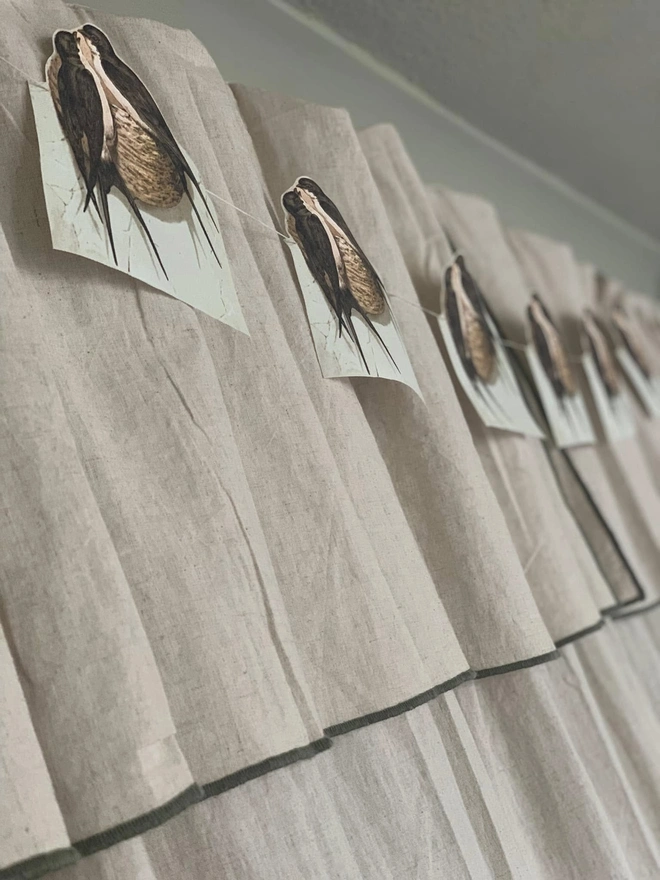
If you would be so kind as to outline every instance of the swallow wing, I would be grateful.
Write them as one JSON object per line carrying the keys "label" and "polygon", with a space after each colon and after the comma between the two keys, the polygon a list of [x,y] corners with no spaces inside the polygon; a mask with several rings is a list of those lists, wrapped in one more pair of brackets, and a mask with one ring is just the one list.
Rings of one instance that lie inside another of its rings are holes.
{"label": "swallow wing", "polygon": [[109,79],[130,103],[136,112],[158,140],[183,167],[186,173],[194,180],[192,171],[167,123],[150,92],[135,72],[124,62],[116,56],[112,58],[102,58],[102,69]]}
{"label": "swallow wing", "polygon": [[533,340],[545,371],[549,378],[558,397],[573,396],[577,390],[574,377],[565,351],[557,330],[544,307],[542,307],[546,321],[542,324],[536,320],[531,309],[527,309],[532,329]]}
{"label": "swallow wing", "polygon": [[534,316],[530,307],[528,307],[528,317],[530,322],[533,342],[542,365],[554,389],[558,396],[562,396],[563,392],[561,385],[557,381],[557,377],[553,361],[550,352],[550,347],[546,335]]}
{"label": "swallow wing", "polygon": [[104,140],[103,111],[101,101],[93,75],[86,70],[63,62],[57,75],[57,90],[60,109],[59,116],[62,127],[86,186],[88,200],[92,197],[97,182]]}
{"label": "swallow wing", "polygon": [[459,354],[469,378],[473,381],[477,379],[487,383],[496,379],[496,351],[492,333],[486,321],[478,289],[464,268],[455,264],[446,271],[445,282],[446,293],[445,304],[448,322]]}
{"label": "swallow wing", "polygon": [[460,298],[459,305],[463,312],[462,321],[464,327],[469,354],[479,378],[486,382],[494,381],[496,374],[496,352],[493,334],[486,318],[483,295],[473,278],[461,260],[459,264],[460,272],[460,279],[467,299]]}
{"label": "swallow wing", "polygon": [[371,276],[373,285],[378,291],[380,296],[386,301],[386,294],[384,286],[378,274],[360,246],[341,213],[335,204],[326,194],[321,191],[321,195],[318,196],[318,200],[321,207],[328,215],[343,231],[351,243],[363,263],[366,270]]}
{"label": "swallow wing", "polygon": [[339,326],[339,337],[344,329],[355,345],[368,374],[371,372],[352,319],[352,309],[357,310],[378,339],[394,365],[398,369],[394,359],[368,315],[361,307],[342,279],[346,268],[345,264],[339,265],[324,223],[313,212],[306,212],[295,217],[287,215],[287,228],[301,250],[309,270],[321,288],[336,316]]}
{"label": "swallow wing", "polygon": [[201,199],[216,230],[217,225],[200,184],[149,90],[131,68],[115,55],[111,58],[102,58],[103,72],[129,102],[152,134],[171,157],[180,174],[185,192],[197,217],[205,237],[217,262],[222,265],[186,183],[186,176],[191,180]]}
{"label": "swallow wing", "polygon": [[395,368],[400,371],[390,351],[370,317],[382,314],[386,306],[386,299],[378,277],[361,250],[349,240],[333,230],[331,233],[340,256],[342,269],[339,273],[340,283],[340,308],[345,320],[345,325],[359,352],[368,373],[370,373],[367,361],[359,341],[358,334],[352,319],[352,311],[356,310],[379,341]]}
{"label": "swallow wing", "polygon": [[330,241],[324,226],[320,219],[309,211],[296,217],[287,216],[287,227],[300,249],[310,272],[319,285],[340,323],[340,331],[344,324],[341,307],[342,293],[339,271]]}

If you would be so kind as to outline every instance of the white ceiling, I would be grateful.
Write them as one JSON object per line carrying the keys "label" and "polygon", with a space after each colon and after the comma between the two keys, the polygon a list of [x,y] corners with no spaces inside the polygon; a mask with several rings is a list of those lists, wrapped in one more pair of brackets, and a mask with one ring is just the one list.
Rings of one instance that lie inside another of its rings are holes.
{"label": "white ceiling", "polygon": [[426,91],[440,103],[649,234],[660,240],[660,3],[656,0],[288,0],[289,4],[315,16]]}

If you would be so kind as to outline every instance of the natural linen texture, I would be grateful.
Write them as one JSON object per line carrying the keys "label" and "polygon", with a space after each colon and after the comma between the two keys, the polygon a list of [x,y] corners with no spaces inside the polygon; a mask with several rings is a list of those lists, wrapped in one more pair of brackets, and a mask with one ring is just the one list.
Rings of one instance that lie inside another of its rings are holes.
{"label": "natural linen texture", "polygon": [[[572,449],[567,456],[590,494],[619,545],[644,594],[644,598],[638,608],[654,604],[660,599],[660,501],[652,476],[637,439],[633,436],[614,443],[604,443]],[[510,231],[509,237],[529,284],[539,290],[562,326],[570,355],[578,356],[580,352],[579,326],[582,309],[588,304],[578,264],[568,245],[522,231]]]}
{"label": "natural linen texture", "polygon": [[[542,443],[535,439],[487,428],[475,413],[455,382],[477,450],[504,514],[535,599],[555,642],[563,643],[601,624],[600,609],[611,608],[615,601],[562,498]],[[434,213],[429,197],[396,131],[390,126],[377,126],[361,132],[360,139],[382,197],[421,304],[432,312],[438,310],[444,270],[451,262],[451,250],[438,217],[440,213],[439,198],[435,203],[438,214]],[[497,310],[489,295],[490,275],[482,271],[483,261],[488,258],[491,273],[497,274],[497,260],[490,243],[498,231],[491,229],[491,237],[460,238],[459,245],[464,251],[467,265],[497,316]],[[447,226],[460,223],[460,210],[453,205],[445,209]],[[430,315],[428,322],[439,347],[445,351],[436,320]],[[482,253],[482,261],[471,261],[473,250]]]}
{"label": "natural linen texture", "polygon": [[[340,207],[392,297],[392,307],[425,400],[396,383],[354,379],[349,388],[333,383],[323,392],[327,400],[349,395],[360,408],[360,421],[376,441],[379,463],[386,465],[387,485],[404,514],[468,661],[477,674],[539,658],[554,648],[543,624],[494,497],[477,456],[445,366],[422,311],[402,305],[401,299],[416,301],[416,294],[347,111],[323,107],[238,85],[233,88],[254,143],[272,202],[302,172],[313,177]],[[348,419],[344,418],[342,434],[335,439],[336,426],[326,432],[337,452],[349,441],[352,470],[357,466]],[[371,484],[362,471],[359,482],[351,482],[356,503]],[[310,382],[319,369],[308,357],[305,374]],[[381,554],[387,551],[384,545],[378,545]],[[308,336],[301,341],[309,348]]]}
{"label": "natural linen texture", "polygon": [[[517,345],[525,342],[526,312],[532,285],[524,276],[493,206],[478,196],[453,192],[436,186],[431,193],[431,202],[440,220],[466,254],[507,338]],[[631,560],[633,537],[626,541],[630,529],[606,479],[600,480],[598,500],[587,488],[568,453],[552,449],[550,453],[563,494],[589,543],[589,547],[616,600],[616,604],[621,606],[639,601],[643,594]],[[540,292],[560,322],[561,314],[544,285]],[[596,458],[599,453],[591,447],[575,450],[579,457]],[[602,592],[596,601],[602,611],[608,609],[607,598]],[[579,337],[575,330],[571,336],[572,344],[570,351],[574,352]]]}
{"label": "natural linen texture", "polygon": [[[659,785],[651,747],[657,739],[657,692],[645,683],[657,657],[659,633],[650,619],[619,623],[633,634],[626,640],[610,627],[579,642],[580,656],[557,658],[554,641],[599,622],[598,582],[582,560],[565,612],[551,604],[533,575],[535,534],[516,534],[504,497],[486,473],[424,312],[402,302],[420,303],[350,118],[341,112],[237,87],[233,95],[194,36],[143,20],[114,18],[52,0],[43,3],[0,0],[0,260],[3,338],[0,353],[0,878],[27,880],[62,868],[66,880],[206,880],[209,876],[283,878],[502,878],[651,880],[659,864],[652,846]],[[40,82],[52,32],[93,19],[148,86],[211,192],[249,213],[248,218],[218,200],[217,213],[250,338],[113,269],[51,250],[27,81]],[[384,280],[425,399],[397,383],[378,380],[325,380],[320,372],[288,250],[276,233],[279,194],[301,173],[314,174],[337,202]],[[615,636],[620,673],[611,669]]]}
{"label": "natural linen texture", "polygon": [[[63,849],[62,820],[77,851],[88,852],[141,831],[206,795],[327,746],[323,730],[334,733],[414,704],[479,671],[547,656],[553,649],[474,451],[443,365],[428,398],[442,425],[442,452],[415,450],[413,416],[426,424],[425,405],[407,388],[388,402],[394,383],[380,383],[371,407],[389,412],[388,430],[376,435],[352,383],[321,378],[287,255],[277,237],[220,203],[219,216],[251,339],[109,268],[51,250],[40,184],[36,135],[26,94],[27,81],[41,79],[44,44],[54,30],[88,21],[90,12],[53,2],[20,15],[6,2],[1,98],[8,125],[2,126],[2,267],[5,292],[3,479],[7,515],[3,520],[3,622],[34,729],[34,772],[45,763],[61,818],[42,799],[43,822],[36,822],[28,802],[18,827],[31,827],[31,840],[11,843],[2,865]],[[127,21],[96,15],[95,20],[150,87],[172,126],[182,132],[210,190],[269,221],[259,165],[230,91],[192,36],[141,21]],[[394,421],[397,404],[408,414],[408,440]],[[413,472],[405,510],[397,492]],[[412,528],[413,494],[425,487]],[[21,789],[20,772],[10,764],[11,788]],[[414,454],[415,471],[392,472],[404,464]],[[409,284],[401,259],[394,264],[403,284]],[[452,626],[442,603],[451,600]],[[381,444],[393,446],[387,462]]]}
{"label": "natural linen texture", "polygon": [[560,661],[466,684],[410,712],[339,737],[331,749],[310,762],[297,763],[195,806],[159,828],[84,860],[58,875],[62,880],[114,880],[118,877],[145,880],[206,880],[209,876],[232,880],[314,878],[320,880],[533,880],[654,880],[660,870],[657,763],[653,769],[658,724],[650,694],[644,691],[643,664],[659,662],[653,639],[658,617],[650,614],[614,624],[563,649]]}

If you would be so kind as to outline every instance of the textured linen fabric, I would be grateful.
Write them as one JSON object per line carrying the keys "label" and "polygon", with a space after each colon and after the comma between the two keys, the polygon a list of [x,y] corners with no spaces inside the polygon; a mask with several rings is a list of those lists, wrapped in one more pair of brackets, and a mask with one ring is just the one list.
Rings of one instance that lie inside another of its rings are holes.
{"label": "textured linen fabric", "polygon": [[[455,381],[474,442],[506,520],[535,599],[553,639],[561,643],[588,629],[598,626],[601,620],[599,609],[613,606],[614,599],[563,500],[541,441],[489,428],[483,424]],[[451,260],[450,246],[429,203],[427,193],[395,129],[390,126],[375,126],[359,134],[361,142],[422,305],[431,311],[438,311],[443,269]],[[446,353],[435,318],[429,316],[429,323],[439,346]],[[476,281],[481,284],[481,278],[475,273]],[[487,298],[488,288],[481,286]]]}
{"label": "textured linen fabric", "polygon": [[[313,878],[324,880],[492,880],[654,880],[660,870],[657,832],[657,778],[641,779],[635,766],[653,761],[658,722],[630,669],[621,667],[622,656],[612,656],[615,641],[660,618],[653,613],[616,623],[563,649],[559,662],[466,684],[409,713],[339,737],[330,751],[309,762],[295,764],[195,806],[162,827],[91,857],[55,875],[64,880],[114,880],[119,877],[143,880],[196,880],[216,875],[231,880]],[[637,730],[619,712],[629,710],[633,699],[640,707],[633,716],[643,722]],[[613,676],[606,687],[597,670],[604,661],[603,675]]]}
{"label": "textured linen fabric", "polygon": [[174,727],[156,663],[121,564],[81,464],[47,352],[45,324],[35,312],[35,290],[29,278],[16,279],[2,239],[3,330],[1,395],[3,412],[0,463],[3,497],[1,582],[3,618],[36,735],[40,743],[70,835],[76,840],[168,801],[194,782],[174,738]]}
{"label": "textured linen fabric", "polygon": [[[394,298],[391,303],[425,401],[399,383],[372,379],[353,379],[345,384],[360,403],[388,471],[391,482],[468,661],[477,674],[547,654],[554,648],[531,594],[501,514],[481,466],[445,366],[423,312],[400,305]],[[387,291],[416,302],[416,294],[347,111],[320,106],[238,85],[233,87],[261,164],[274,212],[278,211],[280,195],[302,174],[312,176],[337,204],[354,234],[382,277]],[[326,396],[340,394],[333,379]],[[312,354],[308,330],[304,341]],[[298,299],[298,322],[304,313]],[[318,365],[312,362],[308,368],[318,374]],[[365,492],[363,474],[359,492]]]}
{"label": "textured linen fabric", "polygon": [[[625,289],[622,284],[614,279],[605,279],[604,283],[597,284],[594,266],[583,266],[581,268],[585,292],[595,310],[605,322],[609,322],[612,307],[620,301],[636,323],[636,327],[644,343],[645,351],[655,375],[660,374],[660,308],[650,297]],[[635,413],[637,440],[651,470],[656,491],[660,491],[660,419],[649,416],[635,393],[632,389],[628,389],[632,407]]]}
{"label": "textured linen fabric", "polygon": [[[2,164],[2,259],[4,307],[2,477],[7,514],[2,521],[2,606],[27,704],[70,838],[77,843],[195,792],[194,783],[210,783],[323,738],[291,637],[276,578],[214,365],[195,312],[119,273],[51,249],[40,184],[36,135],[27,96],[27,79],[41,80],[46,42],[57,27],[80,25],[91,13],[55,3],[28,5],[22,12],[3,2],[1,103],[5,122],[0,128]],[[158,98],[175,126],[178,112],[188,113],[190,151],[209,145],[189,97],[187,72],[208,59],[190,35],[145,22],[119,21],[98,16],[97,22],[111,32],[117,48],[149,79],[169,86]],[[225,349],[251,344],[220,323],[211,323]]]}
{"label": "textured linen fabric", "polygon": [[[28,880],[86,855],[60,877],[147,880],[268,877],[489,878],[652,878],[657,867],[645,822],[656,804],[657,766],[644,775],[656,729],[656,690],[640,681],[656,660],[660,633],[655,623],[639,618],[644,652],[629,661],[634,639],[621,640],[616,657],[626,665],[609,696],[607,644],[579,659],[599,714],[598,739],[585,712],[570,723],[585,734],[582,750],[566,734],[577,678],[552,698],[551,683],[566,661],[490,678],[431,700],[463,679],[554,658],[554,645],[516,550],[475,448],[428,321],[419,310],[395,309],[427,403],[395,382],[322,379],[287,250],[275,233],[220,202],[217,211],[250,338],[116,271],[51,249],[27,81],[41,81],[53,31],[94,19],[150,88],[210,190],[272,226],[280,191],[300,173],[313,173],[337,200],[392,291],[414,302],[416,294],[357,138],[346,113],[237,89],[254,144],[231,92],[193,35],[150,22],[102,15],[54,0],[21,4],[0,0],[0,283],[3,294],[0,363],[0,877]],[[640,731],[618,717],[641,699]],[[333,741],[326,737],[379,720]]]}
{"label": "textured linen fabric", "polygon": [[[429,200],[435,216],[466,255],[470,268],[482,288],[506,338],[519,345],[525,343],[524,316],[529,298],[528,289],[493,206],[479,197],[436,188],[430,192]],[[564,530],[578,559],[582,559],[583,580],[600,610],[608,610],[618,602],[639,598],[639,591],[624,565],[618,563],[618,555],[583,489],[559,452],[549,454],[563,491],[563,500],[558,498],[546,468],[541,462],[542,447],[535,441],[526,441],[526,446],[534,451],[526,453],[539,461],[534,480],[544,477],[539,489],[555,499],[555,521],[550,530],[556,534],[557,526]],[[568,514],[566,504],[579,523],[580,531],[589,538],[589,549],[584,548],[584,541]],[[591,553],[595,555],[600,573],[595,575]],[[536,418],[542,418],[540,412],[535,411]],[[573,567],[573,579],[577,573]]]}
{"label": "textured linen fabric", "polygon": [[400,505],[377,443],[349,380],[325,381],[320,374],[305,315],[283,245],[276,233],[254,150],[232,94],[213,72],[218,96],[212,103],[207,100],[209,84],[200,85],[198,106],[227,183],[213,181],[215,191],[258,219],[245,218],[221,203],[221,222],[238,228],[234,252],[230,254],[239,289],[248,292],[245,307],[252,338],[241,365],[231,366],[236,356],[218,345],[216,357],[222,357],[222,376],[231,371],[232,412],[246,450],[244,461],[252,478],[253,492],[278,573],[295,638],[308,669],[308,677],[324,728],[330,729],[389,708],[469,672],[469,666],[449,622],[428,567]]}
{"label": "textured linen fabric", "polygon": [[[482,198],[433,186],[430,192],[430,202],[437,217],[469,260],[470,269],[481,284],[506,338],[519,345],[526,343],[526,310],[530,295],[529,283],[524,277],[494,207]],[[616,500],[611,497],[606,507],[608,518],[601,502],[596,503],[567,454],[554,449],[549,452],[565,500],[589,543],[589,547],[618,605],[637,602],[642,594],[639,581],[633,569],[625,539],[627,532],[625,520],[619,513]],[[594,593],[594,599],[602,610],[608,609],[608,596],[598,587],[598,594]],[[603,477],[600,488],[601,494],[612,493],[607,482]]]}
{"label": "textured linen fabric", "polygon": [[[644,592],[639,608],[653,604],[660,599],[660,498],[652,474],[635,436],[611,444],[602,442],[596,445],[572,448],[567,455],[607,522]],[[575,357],[580,355],[579,320],[582,309],[587,303],[579,267],[569,246],[525,231],[509,231],[509,237],[530,286],[538,290],[563,330],[569,355]]]}
{"label": "textured linen fabric", "polygon": [[74,852],[69,848],[70,842],[42,753],[30,717],[29,712],[2,627],[0,627],[0,816],[0,853],[5,864],[24,862],[46,853],[50,855],[59,854],[56,858],[64,865],[73,860]]}
{"label": "textured linen fabric", "polygon": [[[444,372],[444,456],[427,466],[445,482],[424,530],[431,559],[419,548],[382,450],[351,382],[325,382],[318,374],[303,311],[282,245],[275,236],[223,205],[218,208],[231,264],[252,333],[250,340],[113,270],[51,250],[38,172],[38,153],[25,80],[41,80],[45,48],[54,29],[94,18],[151,88],[212,190],[270,221],[259,168],[232,95],[192,35],[142,21],[118,19],[53,2],[18,13],[6,2],[2,91],[2,211],[3,274],[8,297],[4,372],[8,414],[3,444],[10,516],[3,521],[3,598],[17,666],[25,670],[25,696],[70,839],[88,849],[137,832],[140,815],[173,807],[241,780],[241,774],[321,741],[323,730],[367,720],[473,674],[442,605],[447,584],[470,644],[472,666],[479,670],[547,655],[553,646],[528,590]],[[390,442],[405,443],[393,426],[395,402],[390,404]]]}

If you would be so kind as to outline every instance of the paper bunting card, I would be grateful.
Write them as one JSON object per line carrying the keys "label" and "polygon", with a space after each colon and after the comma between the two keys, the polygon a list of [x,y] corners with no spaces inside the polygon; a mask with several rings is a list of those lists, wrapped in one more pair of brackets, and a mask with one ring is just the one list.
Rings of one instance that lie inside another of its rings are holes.
{"label": "paper bunting card", "polygon": [[622,305],[616,305],[612,312],[612,326],[616,357],[622,369],[648,414],[653,418],[660,417],[660,376],[656,375],[651,365],[651,360],[648,354],[646,341],[639,328],[626,312]]}
{"label": "paper bunting card", "polygon": [[193,163],[176,140],[150,92],[133,70],[116,54],[108,37],[93,25],[87,23],[74,31],[58,30],[53,37],[54,50],[46,65],[46,84],[29,84],[37,129],[43,184],[53,247],[103,263],[171,295],[247,334],[247,330],[235,291],[216,214]]}
{"label": "paper bunting card", "polygon": [[380,277],[361,248],[336,205],[312,179],[300,176],[293,186],[282,195],[286,230],[291,238],[289,244],[301,290],[321,371],[325,378],[361,376],[394,380],[408,385],[421,396],[420,390],[389,304],[386,291]]}
{"label": "paper bunting card", "polygon": [[528,326],[530,340],[526,349],[527,361],[556,446],[562,448],[596,443],[596,438],[589,417],[586,404],[579,387],[577,373],[569,358],[563,340],[549,312],[539,295],[534,293],[527,310]]}
{"label": "paper bunting card", "polygon": [[584,370],[603,433],[607,441],[613,443],[635,435],[635,426],[633,416],[629,403],[628,395],[619,366],[609,339],[596,317],[590,310],[586,309],[583,315],[582,334],[583,357],[582,362]]}
{"label": "paper bunting card", "polygon": [[509,357],[480,289],[468,271],[463,257],[458,255],[444,274],[439,325],[456,377],[478,415],[487,426],[540,438],[545,436],[528,409],[517,380]]}

